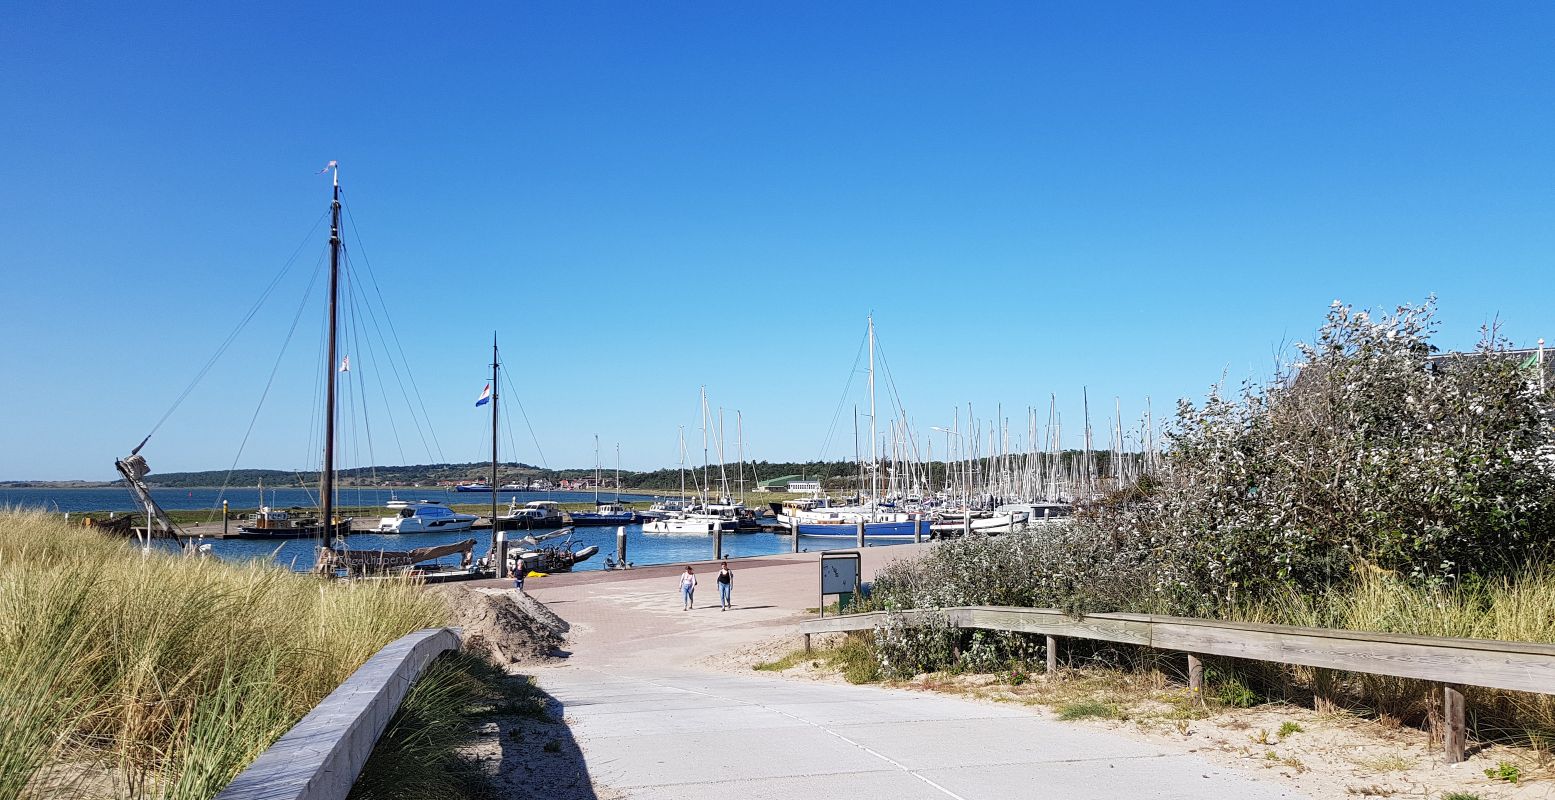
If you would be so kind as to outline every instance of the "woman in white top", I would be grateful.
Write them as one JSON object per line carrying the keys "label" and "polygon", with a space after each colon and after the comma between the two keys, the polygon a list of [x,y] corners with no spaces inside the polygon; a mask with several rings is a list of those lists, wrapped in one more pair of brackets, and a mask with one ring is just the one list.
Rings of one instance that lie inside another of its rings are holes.
{"label": "woman in white top", "polygon": [[681,577],[681,590],[683,598],[683,610],[691,610],[694,606],[693,596],[697,581],[692,567],[688,565]]}

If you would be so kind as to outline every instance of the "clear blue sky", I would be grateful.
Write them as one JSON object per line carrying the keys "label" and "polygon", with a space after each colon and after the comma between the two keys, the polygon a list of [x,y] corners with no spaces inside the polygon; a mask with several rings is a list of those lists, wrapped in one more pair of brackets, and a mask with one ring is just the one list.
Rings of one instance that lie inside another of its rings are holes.
{"label": "clear blue sky", "polygon": [[[447,461],[484,459],[485,417],[471,405],[483,385],[494,327],[550,466],[592,464],[594,433],[631,468],[674,464],[676,426],[696,426],[698,386],[707,384],[714,406],[743,409],[749,455],[774,461],[818,456],[871,309],[903,399],[919,430],[948,423],[958,403],[988,418],[998,402],[1023,432],[1024,409],[1058,393],[1068,439],[1077,441],[1081,387],[1105,410],[1116,395],[1131,420],[1149,395],[1159,416],[1221,379],[1267,376],[1279,345],[1310,336],[1333,299],[1381,308],[1438,294],[1443,346],[1467,346],[1494,316],[1520,345],[1554,333],[1549,275],[1555,240],[1555,6],[1548,3],[1422,3],[603,3],[408,4],[18,4],[0,18],[0,376],[0,479],[99,478],[149,430],[326,209],[328,182],[314,171],[336,158],[365,253],[397,317],[397,329]],[[316,234],[274,298],[146,449],[155,471],[227,467],[233,458],[324,240]],[[317,462],[311,424],[321,313],[310,305],[240,465],[294,469]],[[399,447],[381,409],[372,418],[377,462],[429,460],[397,399]],[[505,458],[540,461],[526,431],[503,445]],[[827,456],[852,457],[847,419]],[[368,461],[361,433],[346,463]]]}

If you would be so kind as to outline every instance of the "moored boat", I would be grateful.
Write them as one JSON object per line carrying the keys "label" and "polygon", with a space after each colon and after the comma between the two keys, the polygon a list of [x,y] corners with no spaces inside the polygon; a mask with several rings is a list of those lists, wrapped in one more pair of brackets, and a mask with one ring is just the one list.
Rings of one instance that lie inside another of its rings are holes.
{"label": "moored boat", "polygon": [[415,533],[460,531],[470,529],[478,518],[476,515],[458,513],[436,502],[419,502],[400,506],[395,515],[381,518],[376,531],[380,533]]}

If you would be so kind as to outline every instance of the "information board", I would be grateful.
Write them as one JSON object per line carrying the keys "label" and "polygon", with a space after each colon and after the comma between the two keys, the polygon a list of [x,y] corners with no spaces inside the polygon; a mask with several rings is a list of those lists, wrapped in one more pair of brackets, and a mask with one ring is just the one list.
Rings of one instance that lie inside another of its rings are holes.
{"label": "information board", "polygon": [[821,583],[822,609],[825,605],[824,598],[827,595],[851,595],[859,590],[860,570],[859,554],[855,552],[842,552],[838,553],[823,553],[820,561],[821,571]]}

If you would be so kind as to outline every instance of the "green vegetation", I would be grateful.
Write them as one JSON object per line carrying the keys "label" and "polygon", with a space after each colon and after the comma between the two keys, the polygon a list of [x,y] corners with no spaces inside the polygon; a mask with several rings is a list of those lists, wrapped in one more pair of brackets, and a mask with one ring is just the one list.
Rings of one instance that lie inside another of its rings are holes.
{"label": "green vegetation", "polygon": [[809,659],[811,657],[802,649],[791,652],[772,661],[755,664],[752,668],[757,671],[783,672]]}
{"label": "green vegetation", "polygon": [[411,584],[390,582],[347,584],[321,581],[264,565],[141,553],[127,545],[39,512],[0,511],[0,799],[116,794],[132,798],[204,799],[212,795],[376,651],[407,632],[444,623],[445,612],[437,600]]}
{"label": "green vegetation", "polygon": [[1287,721],[1282,724],[1278,730],[1278,737],[1283,740],[1297,733],[1303,732],[1301,725],[1293,721]]}
{"label": "green vegetation", "polygon": [[484,717],[509,714],[549,720],[545,697],[526,676],[511,676],[477,655],[447,653],[431,664],[406,697],[375,746],[365,768],[350,792],[351,800],[419,800],[423,798],[447,798],[451,800],[482,797],[489,793],[484,775],[477,766],[460,757],[459,749],[478,738],[475,723]]}
{"label": "green vegetation", "polygon": [[1058,708],[1057,713],[1060,720],[1070,721],[1089,718],[1112,719],[1118,718],[1120,714],[1119,708],[1111,703],[1094,700],[1081,700],[1063,704]]}
{"label": "green vegetation", "polygon": [[1485,775],[1489,778],[1510,783],[1517,783],[1523,774],[1519,765],[1504,761],[1499,761],[1495,767],[1484,770]]}
{"label": "green vegetation", "polygon": [[[1173,614],[1358,630],[1555,643],[1555,569],[1545,549],[1555,536],[1555,383],[1488,329],[1475,353],[1441,355],[1429,342],[1434,308],[1429,302],[1380,318],[1336,303],[1313,344],[1299,346],[1300,363],[1266,386],[1245,385],[1235,397],[1215,390],[1201,407],[1183,402],[1170,428],[1164,468],[1124,491],[1084,508],[1073,522],[995,538],[975,536],[938,543],[919,559],[894,563],[877,574],[866,610],[996,605],[1057,608],[1076,613],[1112,611]],[[1416,681],[1215,658],[1207,694],[1224,705],[1241,707],[1268,699],[1309,701],[1313,693],[1408,724],[1426,725],[1437,699],[1430,685]],[[962,634],[894,615],[873,636],[882,671],[892,678],[933,671],[998,671],[1011,661],[1031,662],[1040,651],[1041,637],[985,631]],[[1548,750],[1555,739],[1555,697],[1469,688],[1476,736],[1482,740],[1519,741]],[[1073,663],[1154,669],[1148,655],[1124,646],[1074,640],[1065,651]]]}

